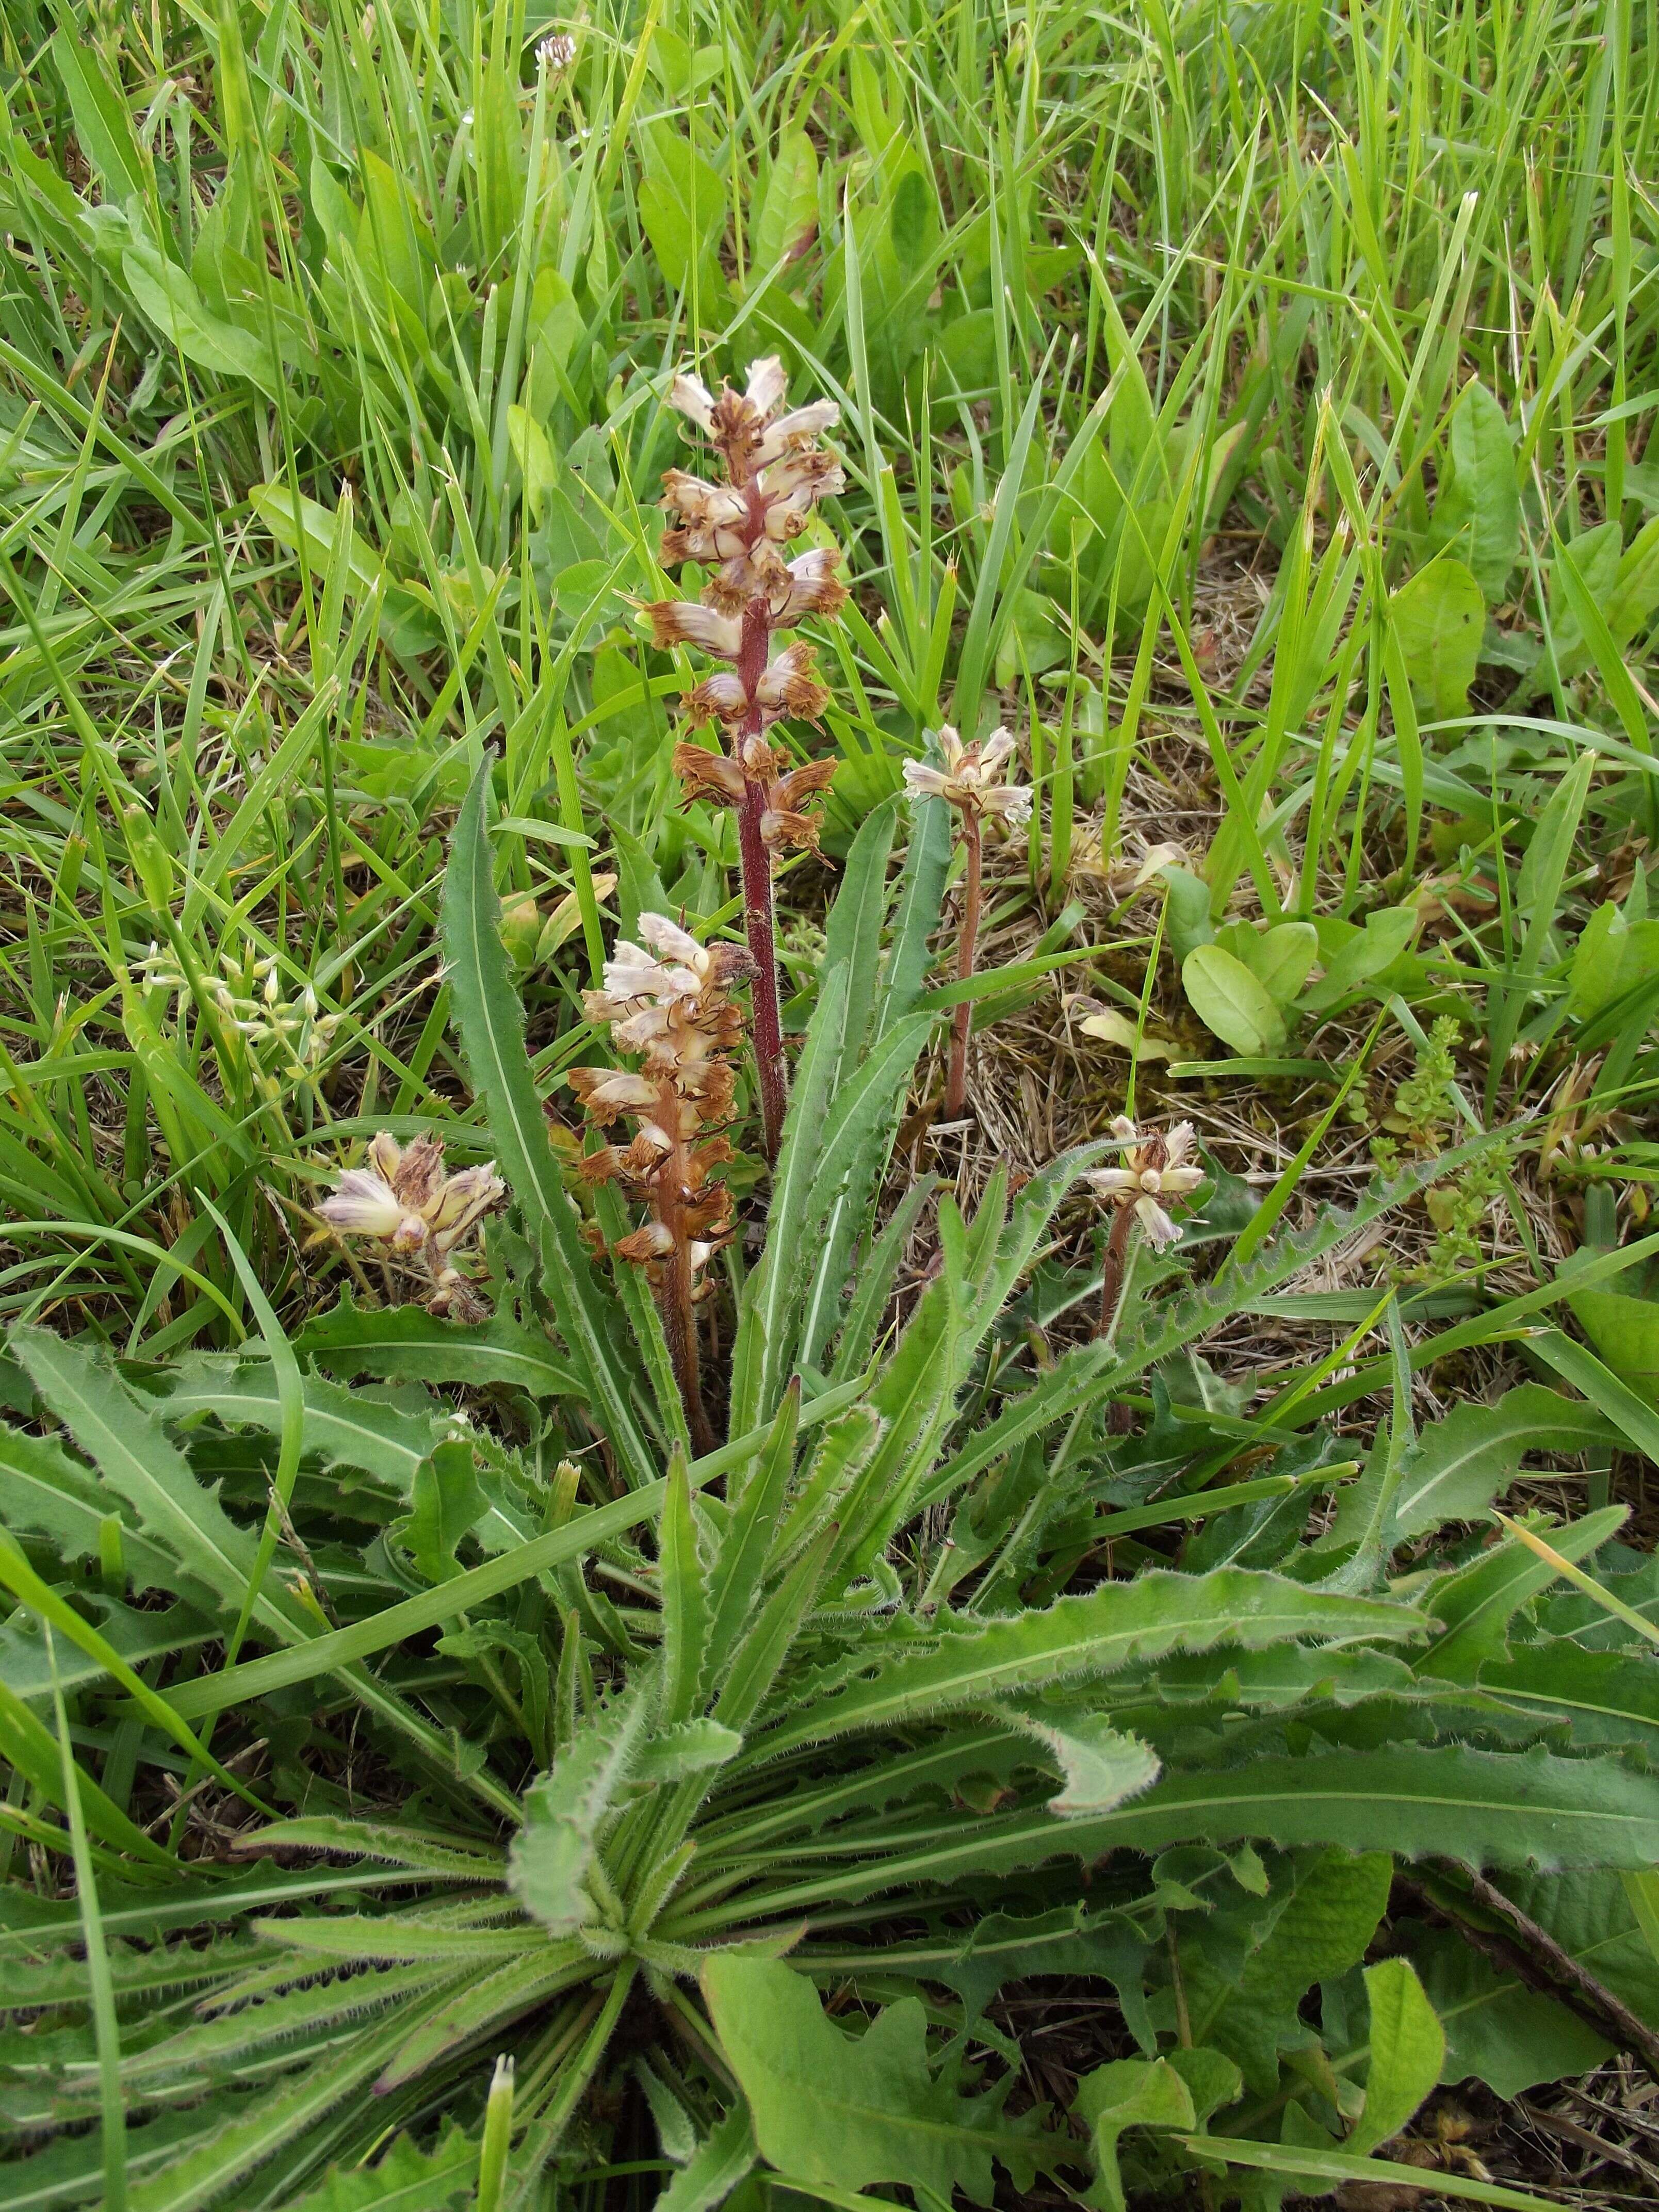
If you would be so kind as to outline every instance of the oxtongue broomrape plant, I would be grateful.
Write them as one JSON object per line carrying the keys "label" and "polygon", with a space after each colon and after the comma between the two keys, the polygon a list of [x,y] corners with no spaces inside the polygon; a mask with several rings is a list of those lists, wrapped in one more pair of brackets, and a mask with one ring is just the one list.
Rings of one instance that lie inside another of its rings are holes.
{"label": "oxtongue broomrape plant", "polygon": [[823,544],[787,561],[782,550],[805,531],[817,502],[844,488],[840,462],[816,441],[839,414],[832,401],[785,411],[786,379],[778,358],[753,362],[744,393],[725,385],[717,398],[693,376],[676,376],[670,400],[718,449],[727,480],[717,484],[675,468],[665,472],[664,507],[677,519],[663,537],[659,557],[665,568],[692,562],[711,571],[698,597],[652,603],[644,613],[659,647],[691,646],[724,665],[686,693],[681,705],[689,720],[717,722],[729,750],[723,753],[689,741],[677,747],[674,763],[689,798],[708,798],[736,810],[747,939],[753,963],[754,1040],[765,1152],[775,1164],[787,1097],[777,971],[773,886],[774,854],[781,848],[816,848],[817,828],[803,805],[832,780],[832,761],[794,765],[767,733],[784,717],[817,723],[829,699],[811,643],[799,639],[775,650],[775,640],[811,616],[834,617],[847,599],[836,548]]}
{"label": "oxtongue broomrape plant", "polygon": [[580,1172],[590,1183],[613,1182],[651,1209],[648,1220],[614,1245],[616,1258],[649,1270],[693,1443],[700,1452],[714,1449],[714,1439],[701,1393],[694,1305],[704,1285],[702,1270],[731,1232],[731,1194],[713,1173],[733,1157],[725,1136],[705,1133],[729,1119],[736,1085],[730,1054],[742,1041],[743,1019],[727,987],[755,973],[751,957],[736,945],[703,946],[666,916],[647,913],[637,924],[649,950],[622,939],[604,970],[604,988],[584,994],[588,1018],[608,1024],[618,1050],[643,1056],[640,1070],[574,1067],[568,1077],[593,1126],[606,1129],[622,1118],[633,1121],[635,1134],[624,1148],[608,1144],[583,1158]]}
{"label": "oxtongue broomrape plant", "polygon": [[[1007,729],[999,726],[984,740],[964,744],[956,729],[945,724],[939,732],[939,763],[907,761],[902,773],[910,797],[942,797],[955,812],[965,854],[965,883],[957,944],[957,981],[965,983],[974,974],[982,902],[983,823],[987,816],[1000,818],[1012,830],[1030,820],[1032,800],[1030,787],[1006,781],[1006,769],[1015,752],[1015,738]],[[967,1056],[971,1028],[972,1004],[965,1000],[955,1010],[945,1101],[945,1119],[955,1120],[966,1104]]]}

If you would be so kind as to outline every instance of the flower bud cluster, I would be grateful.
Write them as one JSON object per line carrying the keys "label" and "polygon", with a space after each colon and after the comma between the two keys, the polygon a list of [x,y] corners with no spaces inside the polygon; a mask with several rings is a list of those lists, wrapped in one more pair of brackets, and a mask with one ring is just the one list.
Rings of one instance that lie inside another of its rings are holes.
{"label": "flower bud cluster", "polygon": [[472,1321],[486,1311],[452,1259],[456,1249],[506,1197],[505,1186],[490,1163],[453,1173],[446,1172],[442,1142],[426,1133],[401,1148],[388,1131],[380,1131],[370,1142],[367,1168],[343,1170],[335,1191],[317,1208],[321,1219],[337,1235],[368,1239],[383,1246],[386,1255],[413,1264],[425,1279],[428,1310]]}
{"label": "flower bud cluster", "polygon": [[731,758],[686,743],[676,749],[675,764],[690,795],[739,805],[750,785],[761,787],[760,833],[768,848],[815,846],[817,829],[801,805],[831,780],[833,763],[811,763],[794,769],[765,733],[781,718],[818,722],[829,699],[811,643],[799,638],[775,650],[774,639],[812,616],[834,618],[847,599],[836,548],[821,544],[788,560],[783,550],[805,530],[816,503],[845,484],[838,460],[815,443],[839,411],[831,401],[784,411],[785,380],[780,361],[771,356],[752,364],[744,393],[726,386],[717,398],[693,376],[678,376],[670,399],[721,453],[727,481],[718,484],[678,469],[665,472],[664,505],[677,519],[663,537],[659,556],[665,568],[695,561],[712,571],[697,600],[660,600],[644,610],[657,646],[690,645],[723,665],[698,683],[681,701],[688,720],[719,721],[732,744]]}
{"label": "flower bud cluster", "polygon": [[604,988],[584,994],[589,1020],[607,1023],[618,1051],[641,1059],[638,1068],[574,1067],[567,1077],[592,1124],[605,1128],[626,1117],[635,1131],[627,1146],[607,1145],[584,1158],[581,1172],[590,1182],[617,1182],[631,1197],[651,1206],[651,1219],[613,1247],[618,1258],[650,1267],[661,1288],[675,1261],[684,1259],[692,1297],[698,1295],[697,1278],[732,1231],[731,1194],[712,1177],[734,1155],[724,1134],[706,1134],[730,1119],[735,1084],[731,1056],[744,1041],[744,1020],[729,988],[753,973],[748,953],[730,944],[703,947],[666,916],[645,913],[637,925],[645,946],[622,940],[604,970]]}

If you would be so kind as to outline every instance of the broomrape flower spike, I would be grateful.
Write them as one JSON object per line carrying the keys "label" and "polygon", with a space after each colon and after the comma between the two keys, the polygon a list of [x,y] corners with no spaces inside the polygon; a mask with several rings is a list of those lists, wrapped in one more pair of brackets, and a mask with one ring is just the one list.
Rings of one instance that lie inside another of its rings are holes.
{"label": "broomrape flower spike", "polygon": [[725,385],[717,396],[689,374],[674,378],[669,400],[720,453],[726,481],[716,483],[674,468],[665,472],[663,506],[675,519],[663,536],[659,557],[665,568],[694,561],[710,572],[697,598],[652,603],[643,611],[656,646],[691,646],[720,665],[683,696],[682,710],[690,720],[717,722],[727,742],[725,752],[684,742],[676,748],[675,765],[688,796],[732,806],[737,811],[747,939],[753,965],[754,1040],[765,1151],[775,1163],[788,1092],[779,1003],[773,887],[774,854],[780,848],[817,849],[817,823],[805,806],[832,781],[831,761],[793,766],[767,733],[781,719],[818,722],[830,696],[817,673],[815,647],[798,639],[775,651],[774,638],[810,617],[836,617],[847,598],[836,547],[821,544],[787,560],[783,550],[805,531],[816,504],[845,485],[840,462],[815,442],[839,416],[833,401],[785,410],[786,381],[781,361],[771,356],[751,364],[744,392]]}
{"label": "broomrape flower spike", "polygon": [[[1031,817],[1031,787],[1006,782],[1003,776],[1017,745],[1009,730],[1000,726],[985,740],[965,745],[954,728],[945,724],[939,732],[939,763],[907,761],[902,772],[910,797],[941,797],[957,811],[966,854],[966,884],[958,939],[957,980],[965,982],[974,972],[982,894],[982,823],[986,816],[1000,817],[1010,829],[1023,826]],[[946,1120],[957,1120],[965,1108],[967,1055],[971,1024],[971,1005],[966,1001],[956,1008],[944,1109]]]}
{"label": "broomrape flower spike", "polygon": [[1101,1315],[1095,1334],[1104,1337],[1109,1332],[1121,1292],[1129,1233],[1137,1221],[1154,1249],[1164,1250],[1179,1240],[1181,1231],[1162,1204],[1163,1200],[1188,1197],[1205,1180],[1205,1170],[1194,1161],[1194,1135],[1191,1123],[1182,1121],[1166,1133],[1139,1133],[1127,1116],[1117,1116],[1111,1124],[1111,1134],[1125,1146],[1121,1165],[1090,1171],[1085,1179],[1099,1196],[1115,1209],[1104,1262]]}
{"label": "broomrape flower spike", "polygon": [[703,946],[666,916],[645,913],[637,924],[643,945],[620,940],[604,969],[603,988],[584,994],[588,1019],[608,1024],[617,1050],[642,1059],[639,1069],[580,1067],[567,1074],[592,1126],[602,1130],[623,1116],[634,1121],[635,1135],[625,1147],[607,1143],[585,1157],[580,1171],[592,1183],[613,1182],[651,1210],[647,1223],[617,1242],[614,1257],[648,1269],[693,1442],[699,1453],[714,1448],[714,1436],[702,1401],[694,1307],[707,1285],[702,1271],[732,1231],[732,1196],[713,1173],[734,1156],[726,1136],[708,1133],[729,1119],[736,1085],[731,1056],[743,1043],[742,1014],[729,995],[732,984],[754,977],[753,958],[739,946]]}
{"label": "broomrape flower spike", "polygon": [[321,1218],[337,1236],[368,1238],[418,1267],[429,1285],[424,1302],[430,1311],[465,1320],[482,1319],[485,1309],[451,1259],[457,1246],[504,1200],[507,1191],[492,1163],[446,1174],[441,1141],[430,1134],[418,1137],[405,1149],[384,1130],[370,1141],[368,1167],[343,1170],[335,1191],[317,1209]]}

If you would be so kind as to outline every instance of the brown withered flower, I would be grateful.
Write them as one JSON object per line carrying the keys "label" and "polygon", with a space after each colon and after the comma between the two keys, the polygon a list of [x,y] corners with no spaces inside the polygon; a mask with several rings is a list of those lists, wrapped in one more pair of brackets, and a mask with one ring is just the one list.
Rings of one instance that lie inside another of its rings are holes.
{"label": "brown withered flower", "polygon": [[338,1237],[367,1237],[417,1268],[428,1285],[423,1301],[431,1311],[465,1319],[480,1318],[485,1309],[451,1258],[455,1249],[504,1199],[507,1191],[492,1163],[453,1173],[446,1172],[442,1141],[425,1133],[402,1148],[387,1131],[380,1131],[369,1143],[368,1167],[342,1170],[336,1189],[316,1209],[321,1219]]}
{"label": "brown withered flower", "polygon": [[754,969],[754,1035],[765,1151],[775,1161],[787,1100],[774,921],[773,854],[781,848],[816,849],[817,829],[805,804],[830,784],[833,763],[794,765],[767,733],[782,719],[817,724],[830,701],[811,643],[798,638],[779,647],[774,641],[809,617],[836,618],[846,600],[837,548],[823,544],[787,559],[784,550],[806,530],[817,503],[845,486],[840,462],[815,441],[839,415],[833,401],[786,410],[786,379],[779,359],[772,356],[751,364],[744,392],[725,385],[717,396],[690,374],[674,378],[669,401],[717,447],[726,471],[723,484],[676,469],[665,472],[664,506],[675,519],[664,534],[659,557],[665,568],[694,561],[712,571],[698,598],[654,602],[643,613],[659,647],[692,647],[720,665],[684,695],[681,708],[690,720],[717,724],[726,750],[681,743],[674,762],[688,795],[731,805],[738,814],[746,931]]}
{"label": "brown withered flower", "polygon": [[705,1289],[707,1263],[732,1235],[731,1194],[714,1173],[733,1158],[731,1144],[717,1129],[730,1117],[736,1082],[731,1058],[744,1040],[742,1011],[729,995],[732,984],[753,978],[753,960],[741,947],[721,944],[705,947],[666,916],[646,913],[637,924],[644,945],[621,940],[605,968],[602,988],[584,994],[588,1019],[608,1024],[617,1049],[641,1059],[638,1068],[574,1067],[567,1075],[593,1127],[608,1131],[619,1121],[632,1121],[634,1134],[625,1146],[609,1142],[584,1157],[580,1170],[590,1183],[613,1183],[650,1210],[648,1219],[611,1247],[617,1260],[645,1267],[650,1274],[694,1443],[699,1451],[713,1449],[713,1436],[702,1401],[694,1305]]}

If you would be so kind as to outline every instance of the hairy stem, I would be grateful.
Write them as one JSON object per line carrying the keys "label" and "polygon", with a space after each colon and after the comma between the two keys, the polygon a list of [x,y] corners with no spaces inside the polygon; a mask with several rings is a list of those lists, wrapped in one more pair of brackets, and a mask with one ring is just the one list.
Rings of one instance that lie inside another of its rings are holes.
{"label": "hairy stem", "polygon": [[1111,1330],[1124,1285],[1128,1244],[1133,1220],[1133,1208],[1125,1204],[1115,1208],[1105,1251],[1100,1314],[1094,1335],[1099,1340],[1107,1337]]}
{"label": "hairy stem", "polygon": [[[982,895],[982,840],[979,816],[969,807],[963,811],[963,829],[967,860],[964,904],[958,940],[957,980],[965,982],[974,973]],[[964,1001],[955,1009],[944,1112],[947,1120],[957,1119],[965,1109],[967,1057],[972,1020],[972,1003]]]}

